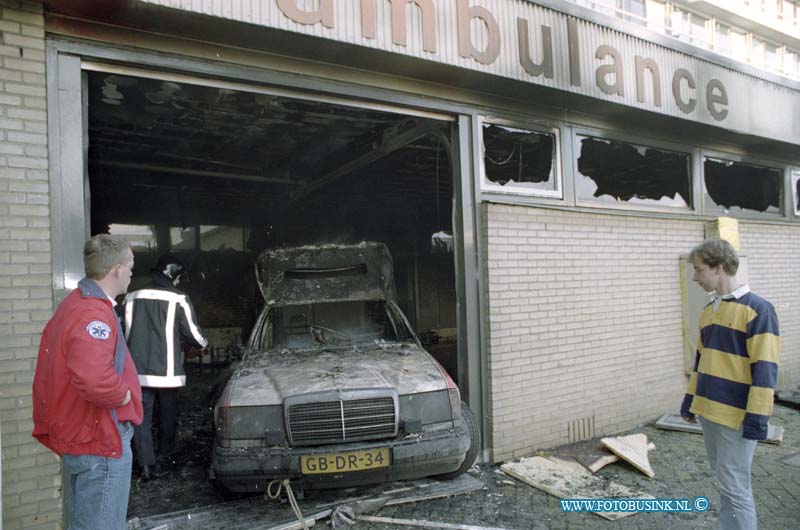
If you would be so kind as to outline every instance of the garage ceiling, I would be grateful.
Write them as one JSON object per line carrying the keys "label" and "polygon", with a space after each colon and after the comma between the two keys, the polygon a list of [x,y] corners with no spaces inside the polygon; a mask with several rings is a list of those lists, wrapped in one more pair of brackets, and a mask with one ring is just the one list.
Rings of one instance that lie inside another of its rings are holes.
{"label": "garage ceiling", "polygon": [[324,102],[100,72],[89,72],[89,168],[93,206],[93,223],[123,222],[140,223],[161,220],[174,224],[268,223],[285,212],[312,203],[317,204],[334,194],[340,204],[359,194],[368,196],[364,208],[376,203],[391,207],[397,201],[405,202],[404,211],[417,202],[427,211],[446,209],[449,217],[451,180],[448,147],[451,122]]}

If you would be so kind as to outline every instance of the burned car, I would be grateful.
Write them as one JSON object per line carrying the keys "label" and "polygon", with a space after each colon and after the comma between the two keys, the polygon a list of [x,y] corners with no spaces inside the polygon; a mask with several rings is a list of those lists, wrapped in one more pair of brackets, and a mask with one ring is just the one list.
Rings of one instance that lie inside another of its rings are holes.
{"label": "burned car", "polygon": [[340,487],[430,476],[453,479],[474,464],[480,445],[478,425],[450,376],[423,347],[395,301],[392,259],[385,244],[365,242],[355,245],[308,246],[264,251],[256,264],[256,274],[265,304],[250,336],[241,364],[234,371],[214,409],[216,435],[211,459],[215,476],[225,489],[236,492],[260,491],[273,479],[290,478],[308,487]]}

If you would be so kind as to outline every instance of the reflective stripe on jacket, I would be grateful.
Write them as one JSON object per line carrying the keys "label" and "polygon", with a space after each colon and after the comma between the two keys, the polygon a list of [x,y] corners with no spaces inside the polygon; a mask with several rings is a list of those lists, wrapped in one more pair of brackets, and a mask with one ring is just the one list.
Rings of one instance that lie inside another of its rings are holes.
{"label": "reflective stripe on jacket", "polygon": [[185,372],[181,360],[181,342],[198,347],[205,347],[208,343],[198,325],[193,307],[187,295],[173,287],[168,279],[158,274],[154,274],[152,284],[145,288],[130,293],[126,296],[124,305],[125,335],[137,369],[141,386],[148,387],[170,388],[184,386],[186,382]]}

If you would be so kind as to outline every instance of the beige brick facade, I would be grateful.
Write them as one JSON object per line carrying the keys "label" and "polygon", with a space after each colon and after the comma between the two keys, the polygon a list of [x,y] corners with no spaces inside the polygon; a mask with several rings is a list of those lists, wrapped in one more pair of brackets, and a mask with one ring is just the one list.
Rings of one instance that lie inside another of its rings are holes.
{"label": "beige brick facade", "polygon": [[[679,407],[684,389],[682,318],[679,257],[704,238],[704,222],[558,210],[533,207],[484,204],[488,312],[489,447],[492,461],[501,461],[574,440],[629,429]],[[797,373],[800,323],[800,312],[792,306],[800,286],[787,271],[792,271],[792,248],[797,248],[800,231],[796,227],[740,222],[743,252],[748,254],[750,282],[754,290],[772,300],[780,312],[784,351],[781,382],[788,385],[791,373]]]}
{"label": "beige brick facade", "polygon": [[779,320],[782,352],[778,380],[778,388],[797,384],[800,379],[800,303],[800,282],[797,277],[798,249],[800,245],[800,227],[749,223],[739,221],[742,252],[748,256],[749,270],[749,282],[754,292],[763,295],[775,305]]}
{"label": "beige brick facade", "polygon": [[2,447],[2,513],[4,530],[56,528],[60,526],[61,510],[59,464],[56,457],[31,437],[31,386],[41,330],[52,313],[52,274],[50,240],[49,178],[48,174],[44,20],[40,2],[0,1],[0,227],[0,443]]}

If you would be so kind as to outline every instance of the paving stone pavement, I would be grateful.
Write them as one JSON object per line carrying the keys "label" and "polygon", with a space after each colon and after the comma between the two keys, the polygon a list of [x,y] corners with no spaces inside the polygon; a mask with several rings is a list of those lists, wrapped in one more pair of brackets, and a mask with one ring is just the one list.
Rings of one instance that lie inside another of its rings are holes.
{"label": "paving stone pavement", "polygon": [[[502,473],[498,466],[484,465],[474,467],[469,473],[485,482],[484,489],[474,493],[448,498],[382,508],[376,515],[383,517],[423,520],[428,522],[496,527],[512,530],[593,530],[598,529],[633,530],[687,530],[716,528],[716,519],[719,502],[718,486],[709,471],[702,435],[657,429],[652,424],[620,434],[645,433],[657,448],[650,452],[650,461],[656,476],[651,480],[624,462],[609,465],[598,471],[597,476],[637,488],[658,498],[690,498],[705,496],[710,500],[710,509],[701,513],[639,513],[612,522],[590,513],[562,513],[558,499]],[[756,451],[753,468],[753,486],[761,530],[800,530],[800,411],[776,404],[771,423],[784,427],[783,443],[778,445],[760,443]],[[348,528],[355,530],[392,530],[413,528],[393,524],[358,522]]]}

